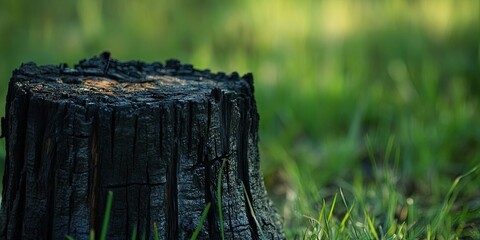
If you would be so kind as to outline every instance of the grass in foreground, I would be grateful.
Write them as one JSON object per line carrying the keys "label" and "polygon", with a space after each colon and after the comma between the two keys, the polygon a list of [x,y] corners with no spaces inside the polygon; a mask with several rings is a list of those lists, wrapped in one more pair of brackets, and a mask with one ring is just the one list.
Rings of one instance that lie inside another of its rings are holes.
{"label": "grass in foreground", "polygon": [[[474,198],[467,202],[461,197],[469,194],[468,187],[480,181],[480,173],[478,165],[456,178],[437,195],[432,193],[426,194],[417,193],[409,196],[405,193],[396,164],[378,166],[372,157],[373,179],[364,179],[365,174],[356,173],[351,182],[339,180],[336,185],[337,189],[312,188],[309,184],[296,186],[302,191],[291,201],[283,204],[283,214],[291,217],[287,221],[287,239],[293,239],[437,239],[480,239],[480,203]],[[319,195],[328,196],[320,199]],[[399,157],[397,150],[395,159]],[[296,209],[291,212],[287,209]],[[387,154],[391,152],[387,149]]]}
{"label": "grass in foreground", "polygon": [[[477,219],[477,225],[480,215],[479,211],[466,206],[458,206],[457,197],[462,192],[462,188],[458,185],[464,181],[471,181],[473,173],[478,175],[477,167],[468,173],[457,178],[452,184],[448,192],[444,197],[443,205],[423,208],[412,198],[405,198],[394,189],[390,183],[377,184],[372,186],[371,196],[357,196],[348,201],[340,188],[329,204],[323,201],[318,215],[314,216],[304,215],[306,229],[300,229],[296,232],[289,232],[290,237],[305,239],[459,239],[480,239],[480,233],[478,226],[473,223],[467,224],[474,214]],[[337,201],[337,195],[341,195],[341,201]]]}

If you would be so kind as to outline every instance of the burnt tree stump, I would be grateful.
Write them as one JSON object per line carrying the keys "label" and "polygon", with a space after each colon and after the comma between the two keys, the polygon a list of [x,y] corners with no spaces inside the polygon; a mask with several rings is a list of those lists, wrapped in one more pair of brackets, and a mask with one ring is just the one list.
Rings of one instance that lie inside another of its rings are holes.
{"label": "burnt tree stump", "polygon": [[102,225],[108,192],[113,191],[113,202],[107,239],[130,239],[135,227],[139,237],[145,235],[147,239],[153,238],[153,226],[155,222],[161,239],[190,239],[208,202],[212,204],[198,239],[221,239],[217,194],[219,173],[222,168],[221,189],[221,204],[225,239],[284,239],[279,219],[267,195],[259,168],[258,139],[258,117],[253,92],[253,79],[251,73],[241,77],[237,74],[212,73],[208,70],[197,70],[176,60],[149,64],[137,61],[121,62],[110,58],[108,52],[96,57],[81,61],[73,68],[62,65],[37,66],[33,63],[24,64],[14,72],[9,85],[5,120],[2,128],[6,139],[7,152],[0,219],[0,235],[2,239],[64,239],[67,234],[77,239],[87,239],[92,228],[98,236]]}

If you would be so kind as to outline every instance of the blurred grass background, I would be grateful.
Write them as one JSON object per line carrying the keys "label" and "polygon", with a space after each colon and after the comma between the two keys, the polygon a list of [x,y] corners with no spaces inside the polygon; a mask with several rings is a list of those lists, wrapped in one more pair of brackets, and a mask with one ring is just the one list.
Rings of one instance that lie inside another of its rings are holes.
{"label": "blurred grass background", "polygon": [[[260,144],[262,168],[267,186],[285,220],[288,236],[294,236],[305,227],[303,215],[315,214],[322,199],[331,197],[340,186],[352,194],[375,176],[377,167],[393,168],[398,174],[395,187],[401,195],[427,205],[439,204],[455,177],[470,170],[480,162],[480,31],[480,2],[471,0],[368,1],[260,0],[226,1],[215,0],[189,1],[148,1],[102,0],[52,1],[0,0],[0,116],[4,115],[7,84],[13,70],[23,62],[33,61],[39,64],[55,64],[66,62],[71,66],[81,59],[109,50],[115,59],[128,60],[163,61],[169,58],[177,58],[198,68],[209,68],[215,71],[254,72],[257,102],[260,115]],[[479,218],[478,175],[466,186],[461,196],[461,204],[475,204]],[[3,166],[5,151],[3,138],[0,142],[0,160]],[[389,143],[393,147],[395,154],[389,154]],[[393,166],[394,157],[399,163]]]}

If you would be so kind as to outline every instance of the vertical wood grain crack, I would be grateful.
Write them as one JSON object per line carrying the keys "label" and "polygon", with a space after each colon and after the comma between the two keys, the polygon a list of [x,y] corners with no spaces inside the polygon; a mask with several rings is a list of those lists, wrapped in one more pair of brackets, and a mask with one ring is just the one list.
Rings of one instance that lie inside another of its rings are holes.
{"label": "vertical wood grain crack", "polygon": [[[253,199],[252,197],[249,178],[248,148],[249,132],[252,122],[250,113],[247,108],[247,102],[251,99],[247,98],[248,99],[239,99],[238,102],[240,114],[240,123],[245,124],[239,128],[239,135],[237,145],[237,164],[238,176],[245,186],[246,191],[246,195],[249,199]],[[245,209],[251,229],[251,233],[253,238],[259,239],[257,226],[254,218],[251,212],[246,197],[244,203]],[[254,203],[251,200],[252,208]]]}
{"label": "vertical wood grain crack", "polygon": [[98,149],[98,142],[97,129],[95,129],[92,134],[91,151],[91,166],[90,164],[91,177],[90,189],[90,205],[89,220],[89,224],[90,228],[96,227],[96,217],[98,209],[97,202],[98,193],[99,189],[99,171],[100,161]]}
{"label": "vertical wood grain crack", "polygon": [[[178,205],[177,200],[178,188],[178,172],[177,174],[178,168],[179,157],[178,148],[178,141],[173,142],[173,150],[171,158],[169,160],[169,164],[167,168],[167,207],[168,205],[167,214],[167,239],[178,239]],[[172,114],[173,122],[174,138],[178,138],[178,131],[179,133],[178,124],[178,112],[174,106],[168,114]]]}

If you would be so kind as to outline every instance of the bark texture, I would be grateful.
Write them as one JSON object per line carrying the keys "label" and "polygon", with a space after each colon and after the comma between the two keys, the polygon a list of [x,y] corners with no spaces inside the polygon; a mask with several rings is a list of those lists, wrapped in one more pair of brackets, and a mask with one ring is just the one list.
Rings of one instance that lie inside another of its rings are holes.
{"label": "bark texture", "polygon": [[221,239],[217,195],[219,171],[223,171],[221,181],[221,203],[225,239],[284,239],[279,219],[266,193],[259,167],[259,158],[257,145],[258,117],[253,92],[253,79],[251,73],[241,77],[237,74],[211,73],[207,70],[200,71],[174,60],[148,64],[136,61],[122,62],[112,59],[106,54],[82,61],[72,69],[63,64],[56,66],[38,66],[33,63],[24,64],[14,73],[9,85],[5,121],[2,127],[6,138],[7,155],[4,178],[3,198],[0,215],[0,236],[5,239],[64,239],[67,234],[77,239],[88,239],[92,228],[99,234],[102,224],[108,192],[112,190],[114,197],[107,239],[130,239],[135,227],[139,237],[153,238],[153,226],[155,222],[161,239],[185,239],[190,237],[199,223],[203,211],[208,202],[212,204],[198,239]]}

